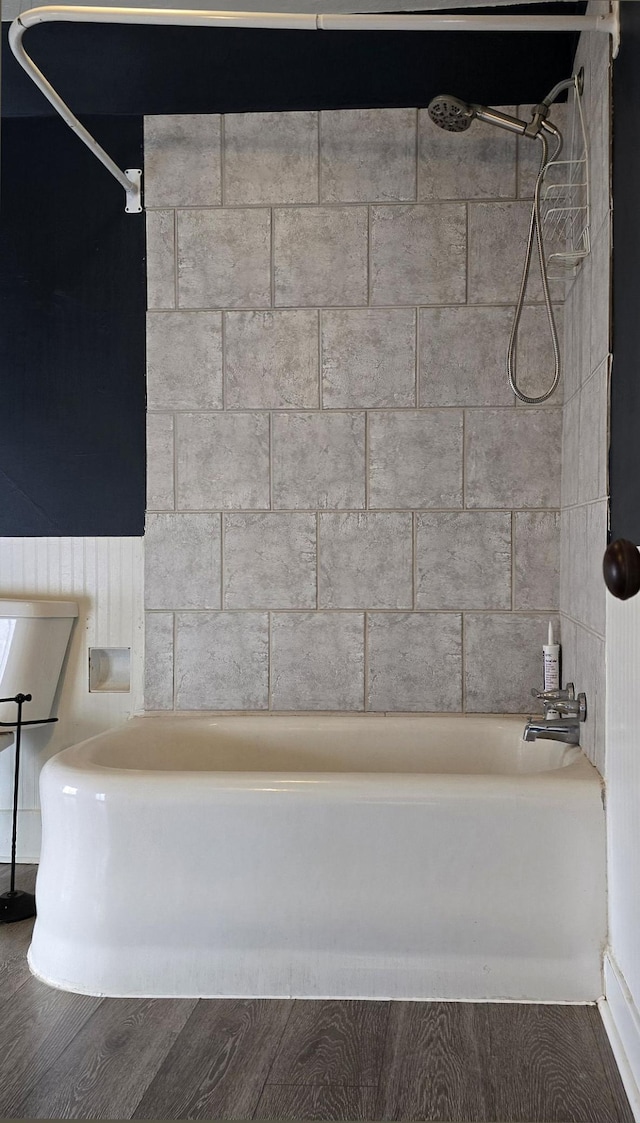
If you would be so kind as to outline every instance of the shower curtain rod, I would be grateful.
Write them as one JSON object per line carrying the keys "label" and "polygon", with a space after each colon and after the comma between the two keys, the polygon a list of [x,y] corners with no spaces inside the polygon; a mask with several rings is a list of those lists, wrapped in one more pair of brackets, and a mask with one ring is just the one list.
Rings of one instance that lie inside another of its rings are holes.
{"label": "shower curtain rod", "polygon": [[439,12],[422,15],[400,13],[388,14],[327,14],[248,12],[58,5],[38,7],[25,11],[11,23],[8,37],[12,52],[28,75],[64,120],[125,190],[126,198],[125,211],[138,214],[142,209],[141,169],[121,169],[81,123],[26,52],[22,40],[28,28],[47,22],[65,22],[235,27],[312,30],[491,31],[595,31],[612,35],[614,58],[619,44],[619,0],[613,0],[609,14],[557,16],[529,15],[506,16],[498,14],[470,15]]}

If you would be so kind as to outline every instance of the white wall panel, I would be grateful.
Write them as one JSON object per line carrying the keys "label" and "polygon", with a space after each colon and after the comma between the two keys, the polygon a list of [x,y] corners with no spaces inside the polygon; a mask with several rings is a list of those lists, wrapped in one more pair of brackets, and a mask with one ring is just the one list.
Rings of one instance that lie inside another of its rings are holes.
{"label": "white wall panel", "polygon": [[[24,734],[19,807],[28,813],[38,809],[38,774],[46,759],[63,748],[125,721],[132,713],[141,708],[143,656],[142,587],[142,538],[0,538],[0,597],[76,600],[80,613],[73,630],[57,702],[58,724]],[[131,648],[131,691],[127,693],[90,693],[88,685],[88,650],[90,646]],[[13,747],[0,753],[0,861],[6,860],[10,843],[10,809],[12,800]],[[33,851],[38,839],[37,816],[26,814],[19,853],[24,861],[38,857]]]}
{"label": "white wall panel", "polygon": [[640,1010],[640,596],[624,603],[607,596],[607,805],[609,868],[610,945],[617,965],[625,981],[636,1009]]}

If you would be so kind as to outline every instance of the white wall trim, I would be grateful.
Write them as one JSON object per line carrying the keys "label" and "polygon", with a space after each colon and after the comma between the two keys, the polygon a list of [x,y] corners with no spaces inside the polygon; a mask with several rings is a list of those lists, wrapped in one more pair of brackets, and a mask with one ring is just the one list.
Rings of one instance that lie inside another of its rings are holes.
{"label": "white wall trim", "polygon": [[640,1123],[640,1015],[625,980],[609,949],[604,958],[605,997],[599,1000],[599,1008],[605,1030],[607,1034],[636,1123]]}

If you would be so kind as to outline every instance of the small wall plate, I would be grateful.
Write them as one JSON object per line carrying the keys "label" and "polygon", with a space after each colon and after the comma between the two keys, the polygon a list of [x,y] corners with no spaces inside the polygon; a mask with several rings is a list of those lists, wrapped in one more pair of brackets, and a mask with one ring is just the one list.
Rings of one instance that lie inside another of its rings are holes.
{"label": "small wall plate", "polygon": [[125,169],[125,174],[132,183],[131,189],[126,190],[126,200],[125,211],[128,213],[139,213],[143,211],[141,189],[142,173],[142,169]]}

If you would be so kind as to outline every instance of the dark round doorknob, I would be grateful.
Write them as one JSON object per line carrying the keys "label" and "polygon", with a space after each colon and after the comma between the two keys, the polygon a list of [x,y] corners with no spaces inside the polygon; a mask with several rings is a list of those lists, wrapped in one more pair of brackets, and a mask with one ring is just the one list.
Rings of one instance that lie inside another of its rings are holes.
{"label": "dark round doorknob", "polygon": [[603,573],[606,586],[612,595],[621,600],[626,600],[636,595],[640,590],[640,550],[631,542],[624,539],[617,539],[608,546],[603,559]]}

